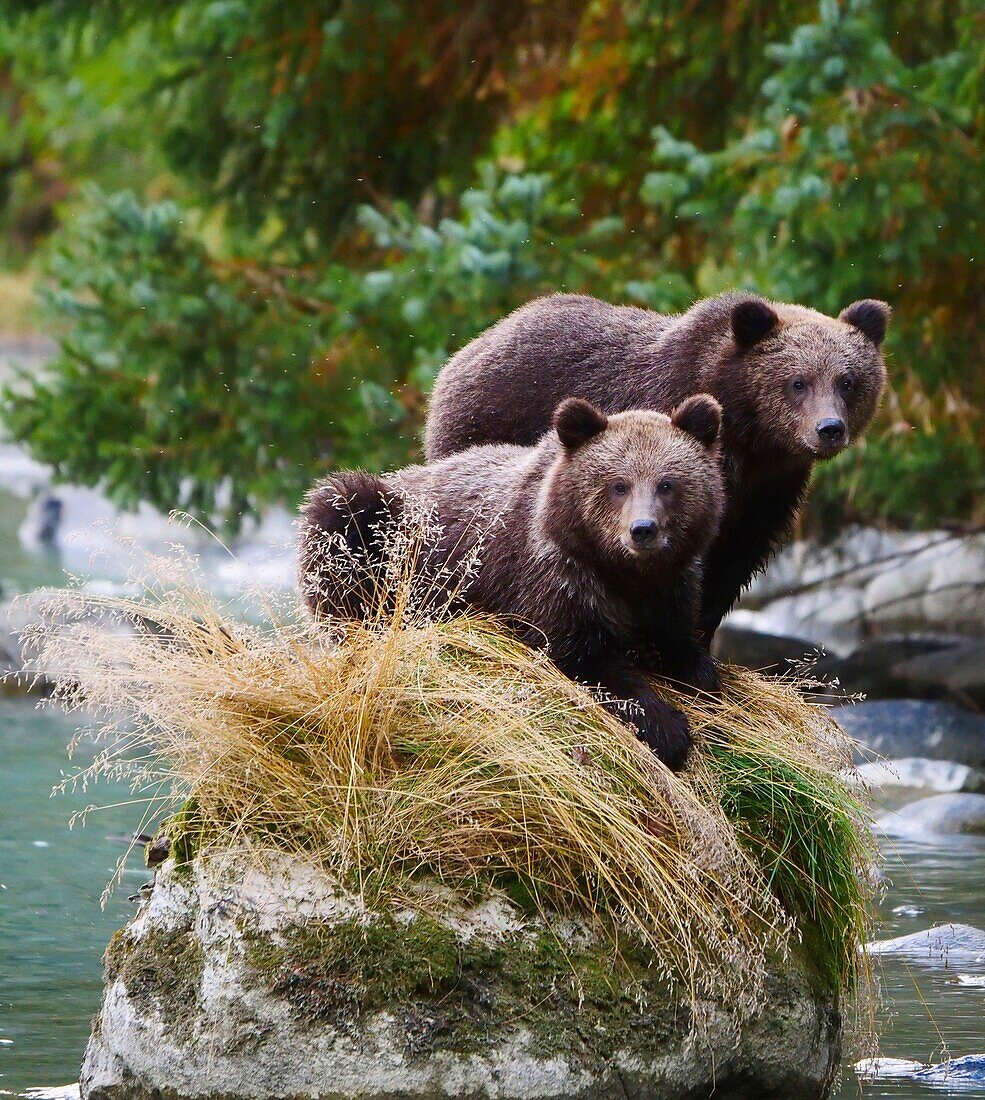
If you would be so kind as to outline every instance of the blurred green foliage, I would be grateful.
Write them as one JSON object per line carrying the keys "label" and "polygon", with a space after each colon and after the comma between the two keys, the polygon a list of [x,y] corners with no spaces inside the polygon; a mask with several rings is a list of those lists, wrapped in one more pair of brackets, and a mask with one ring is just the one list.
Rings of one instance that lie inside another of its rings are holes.
{"label": "blurred green foliage", "polygon": [[336,465],[390,466],[414,456],[428,388],[446,356],[507,311],[538,293],[567,288],[672,311],[736,285],[834,312],[858,297],[885,297],[895,308],[888,353],[894,389],[866,445],[820,471],[813,514],[833,523],[848,516],[911,523],[985,520],[985,383],[981,324],[985,16],[973,0],[726,1],[708,6],[681,0],[420,0],[358,4],[337,0],[195,0],[20,3],[10,0],[0,38],[0,217],[8,230],[8,259],[47,238],[46,303],[62,349],[45,377],[20,380],[6,396],[6,430],[68,479],[103,484],[123,504],[143,498],[236,527],[244,515],[272,500],[294,501],[312,477]]}

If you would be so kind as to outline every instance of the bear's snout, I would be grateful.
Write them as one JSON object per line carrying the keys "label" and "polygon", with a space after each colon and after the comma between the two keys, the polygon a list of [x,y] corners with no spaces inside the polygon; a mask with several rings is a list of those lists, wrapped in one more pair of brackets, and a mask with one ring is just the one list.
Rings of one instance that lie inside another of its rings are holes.
{"label": "bear's snout", "polygon": [[658,524],[652,519],[638,519],[631,522],[629,528],[631,540],[635,547],[644,548],[650,546],[656,541],[659,530]]}
{"label": "bear's snout", "polygon": [[822,445],[825,449],[834,449],[843,446],[847,441],[847,431],[845,423],[841,418],[829,417],[820,420],[816,425],[816,431]]}

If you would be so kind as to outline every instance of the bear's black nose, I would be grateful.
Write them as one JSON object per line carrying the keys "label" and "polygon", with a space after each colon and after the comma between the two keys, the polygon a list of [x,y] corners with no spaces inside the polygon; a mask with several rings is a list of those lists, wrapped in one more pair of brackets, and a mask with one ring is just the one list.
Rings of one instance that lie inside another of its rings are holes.
{"label": "bear's black nose", "polygon": [[646,519],[632,521],[629,529],[632,542],[638,546],[644,546],[648,545],[654,541],[658,532],[658,527],[655,521]]}
{"label": "bear's black nose", "polygon": [[844,421],[838,418],[827,418],[817,422],[816,429],[819,436],[823,439],[826,444],[832,445],[842,441],[845,435],[846,427]]}

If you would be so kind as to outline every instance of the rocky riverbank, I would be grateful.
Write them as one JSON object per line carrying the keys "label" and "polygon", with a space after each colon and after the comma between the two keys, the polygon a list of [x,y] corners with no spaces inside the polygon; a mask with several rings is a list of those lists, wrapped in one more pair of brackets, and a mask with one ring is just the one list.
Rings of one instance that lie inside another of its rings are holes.
{"label": "rocky riverbank", "polygon": [[803,638],[843,658],[869,638],[935,634],[982,639],[985,635],[985,532],[963,534],[945,531],[903,532],[852,526],[828,544],[815,541],[796,542],[780,552],[744,596],[732,624],[763,633]]}

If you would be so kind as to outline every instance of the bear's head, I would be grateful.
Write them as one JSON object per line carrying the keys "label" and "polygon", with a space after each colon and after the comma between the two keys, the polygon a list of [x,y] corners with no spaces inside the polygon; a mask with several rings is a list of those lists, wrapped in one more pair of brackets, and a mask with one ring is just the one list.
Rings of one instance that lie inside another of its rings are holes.
{"label": "bear's head", "polygon": [[881,350],[890,312],[887,303],[866,299],[846,307],[836,319],[804,307],[770,303],[752,295],[739,297],[731,306],[729,321],[731,339],[730,352],[722,363],[716,392],[724,407],[728,435],[754,449],[785,455],[808,462],[833,457],[864,433],[877,407],[887,378]]}
{"label": "bear's head", "polygon": [[704,552],[718,531],[724,498],[718,451],[722,409],[712,396],[701,394],[689,398],[669,416],[651,411],[631,411],[608,416],[591,403],[578,398],[568,398],[557,407],[553,419],[557,452],[539,501],[539,513],[549,539],[593,572],[660,573],[684,566]]}

